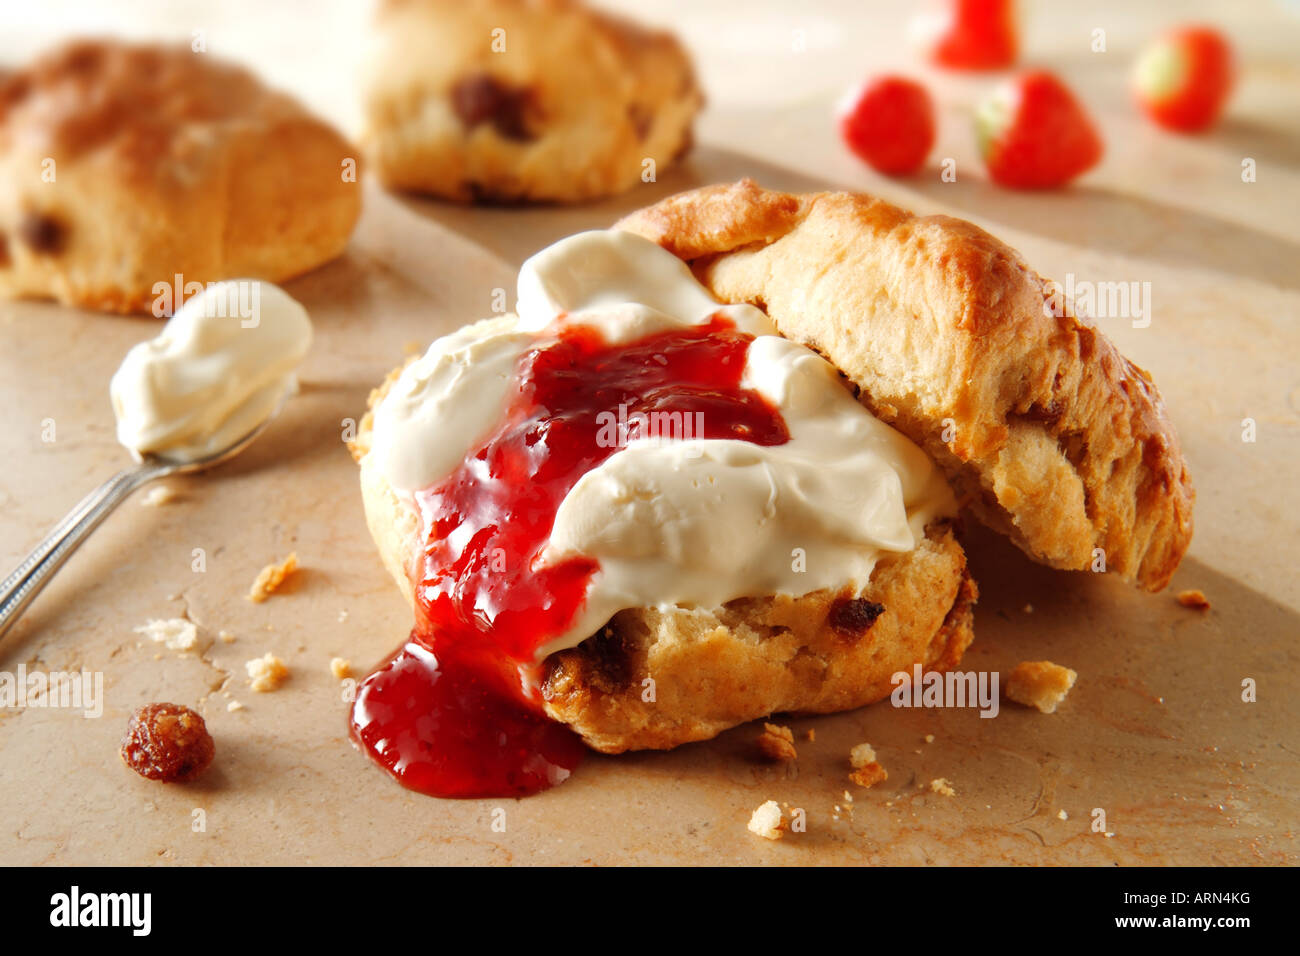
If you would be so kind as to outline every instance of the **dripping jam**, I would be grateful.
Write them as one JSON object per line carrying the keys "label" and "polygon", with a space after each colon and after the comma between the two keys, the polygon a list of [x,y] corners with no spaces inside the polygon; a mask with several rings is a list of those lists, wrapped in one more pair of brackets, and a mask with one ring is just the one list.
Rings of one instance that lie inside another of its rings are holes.
{"label": "dripping jam", "polygon": [[758,393],[740,385],[751,337],[719,315],[706,324],[656,334],[629,344],[608,345],[595,329],[575,324],[543,339],[520,358],[505,411],[493,433],[444,480],[416,494],[426,544],[416,589],[416,623],[406,643],[362,683],[351,711],[351,737],[405,787],[442,797],[523,796],[564,781],[586,750],[571,729],[544,716],[535,682],[522,681],[520,673],[533,667],[537,650],[568,629],[581,610],[598,562],[581,557],[542,567],[535,564],[547,544],[559,506],[580,478],[619,449],[601,433],[601,415],[625,406],[626,414],[680,413],[683,419],[704,424],[696,438],[739,439],[762,445],[780,445],[790,438],[781,414]]}

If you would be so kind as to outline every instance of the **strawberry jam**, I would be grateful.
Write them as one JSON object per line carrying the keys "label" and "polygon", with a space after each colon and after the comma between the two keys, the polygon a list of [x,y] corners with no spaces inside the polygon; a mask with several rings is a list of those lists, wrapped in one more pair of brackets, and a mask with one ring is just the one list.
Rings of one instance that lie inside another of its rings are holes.
{"label": "strawberry jam", "polygon": [[693,438],[738,439],[761,445],[780,445],[789,439],[784,419],[761,395],[740,385],[751,336],[736,330],[730,321],[718,315],[705,325],[659,333],[630,344],[609,346],[593,328],[574,325],[542,340],[520,358],[507,405],[495,431],[444,480],[415,494],[427,540],[416,590],[417,622],[406,645],[362,683],[351,714],[351,736],[406,787],[445,797],[518,796],[544,789],[564,780],[581,759],[584,748],[572,730],[544,716],[535,682],[520,679],[533,668],[537,651],[569,628],[582,608],[598,562],[580,556],[540,568],[538,558],[547,545],[558,508],[579,479],[619,449],[602,428],[602,413],[676,413],[703,427]]}

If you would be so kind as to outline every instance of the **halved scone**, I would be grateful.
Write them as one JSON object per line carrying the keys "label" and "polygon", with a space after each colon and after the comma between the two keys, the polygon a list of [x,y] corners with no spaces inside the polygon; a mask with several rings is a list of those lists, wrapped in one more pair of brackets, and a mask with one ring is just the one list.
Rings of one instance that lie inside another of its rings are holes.
{"label": "halved scone", "polygon": [[1056,568],[1112,571],[1152,592],[1165,587],[1191,541],[1194,492],[1173,427],[1150,375],[1125,358],[1098,329],[1055,305],[1051,288],[1010,247],[971,223],[944,216],[919,217],[874,197],[846,193],[786,194],[744,181],[679,194],[626,217],[618,227],[652,239],[690,264],[697,277],[720,301],[758,304],[784,335],[823,354],[861,389],[860,400],[878,416],[919,444],[943,468],[964,506],[1038,560]]}
{"label": "halved scone", "polygon": [[[738,724],[779,711],[822,713],[854,708],[889,696],[892,675],[919,663],[929,671],[955,668],[973,637],[973,607],[978,594],[950,520],[931,521],[915,550],[882,556],[864,586],[819,590],[799,596],[780,594],[752,595],[714,608],[643,607],[621,610],[603,627],[575,647],[550,654],[539,667],[542,704],[547,715],[570,726],[594,749],[611,753],[634,749],[664,749],[709,737]],[[393,489],[372,454],[373,411],[399,379],[400,366],[372,394],[351,450],[359,465],[367,522],[384,564],[412,605],[426,543],[420,515],[412,498]]]}

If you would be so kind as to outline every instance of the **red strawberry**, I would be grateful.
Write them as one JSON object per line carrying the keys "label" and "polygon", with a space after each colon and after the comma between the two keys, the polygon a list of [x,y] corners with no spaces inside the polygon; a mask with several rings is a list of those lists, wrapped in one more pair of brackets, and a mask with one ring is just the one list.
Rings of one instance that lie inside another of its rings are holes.
{"label": "red strawberry", "polygon": [[1049,188],[1062,185],[1094,166],[1102,156],[1103,144],[1091,120],[1067,87],[1051,73],[1033,70],[1005,83],[980,105],[976,117],[976,128],[981,153],[993,181],[1014,188]]}
{"label": "red strawberry", "polygon": [[944,29],[931,51],[931,58],[940,65],[958,69],[980,70],[1005,68],[1014,63],[1018,50],[1018,39],[1014,4],[1013,0],[950,0],[950,14]]}
{"label": "red strawberry", "polygon": [[882,76],[867,82],[848,102],[840,117],[841,135],[851,150],[879,172],[891,175],[905,175],[916,171],[923,164],[933,145],[935,136],[934,109],[929,95],[920,84],[900,76]]}
{"label": "red strawberry", "polygon": [[1186,132],[1202,131],[1212,125],[1219,116],[1233,84],[1232,50],[1222,35],[1209,27],[1190,26],[1178,29],[1149,45],[1138,59],[1134,75],[1134,87],[1140,105],[1155,122],[1169,129]]}

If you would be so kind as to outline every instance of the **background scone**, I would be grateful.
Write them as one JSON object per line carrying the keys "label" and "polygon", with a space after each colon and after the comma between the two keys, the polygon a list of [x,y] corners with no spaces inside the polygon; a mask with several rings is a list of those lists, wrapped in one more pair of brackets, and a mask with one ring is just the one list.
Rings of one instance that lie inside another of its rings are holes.
{"label": "background scone", "polygon": [[387,186],[463,201],[575,201],[618,193],[641,181],[644,160],[651,159],[660,172],[690,149],[692,121],[703,101],[687,54],[670,34],[648,30],[569,0],[384,0],[377,15],[373,50],[364,85],[366,124],[362,142],[373,168]]}
{"label": "background scone", "polygon": [[947,474],[963,504],[1038,560],[1062,569],[1090,569],[1102,550],[1106,568],[1152,591],[1165,587],[1191,541],[1194,492],[1173,427],[1150,376],[1128,360],[1089,322],[1050,307],[1051,291],[1014,250],[971,223],[944,216],[919,217],[871,196],[840,193],[793,195],[768,190],[746,180],[680,194],[625,218],[618,226],[652,239],[691,264],[698,278],[722,301],[759,304],[784,335],[822,353],[861,389],[862,403],[924,448]]}
{"label": "background scone", "polygon": [[267,89],[250,72],[184,46],[136,45],[112,41],[75,41],[42,56],[26,68],[0,76],[0,296],[53,298],[68,304],[119,312],[149,311],[157,282],[206,282],[241,277],[281,281],[314,268],[341,253],[360,213],[360,185],[343,177],[343,162],[357,155],[345,140],[288,96]]}

